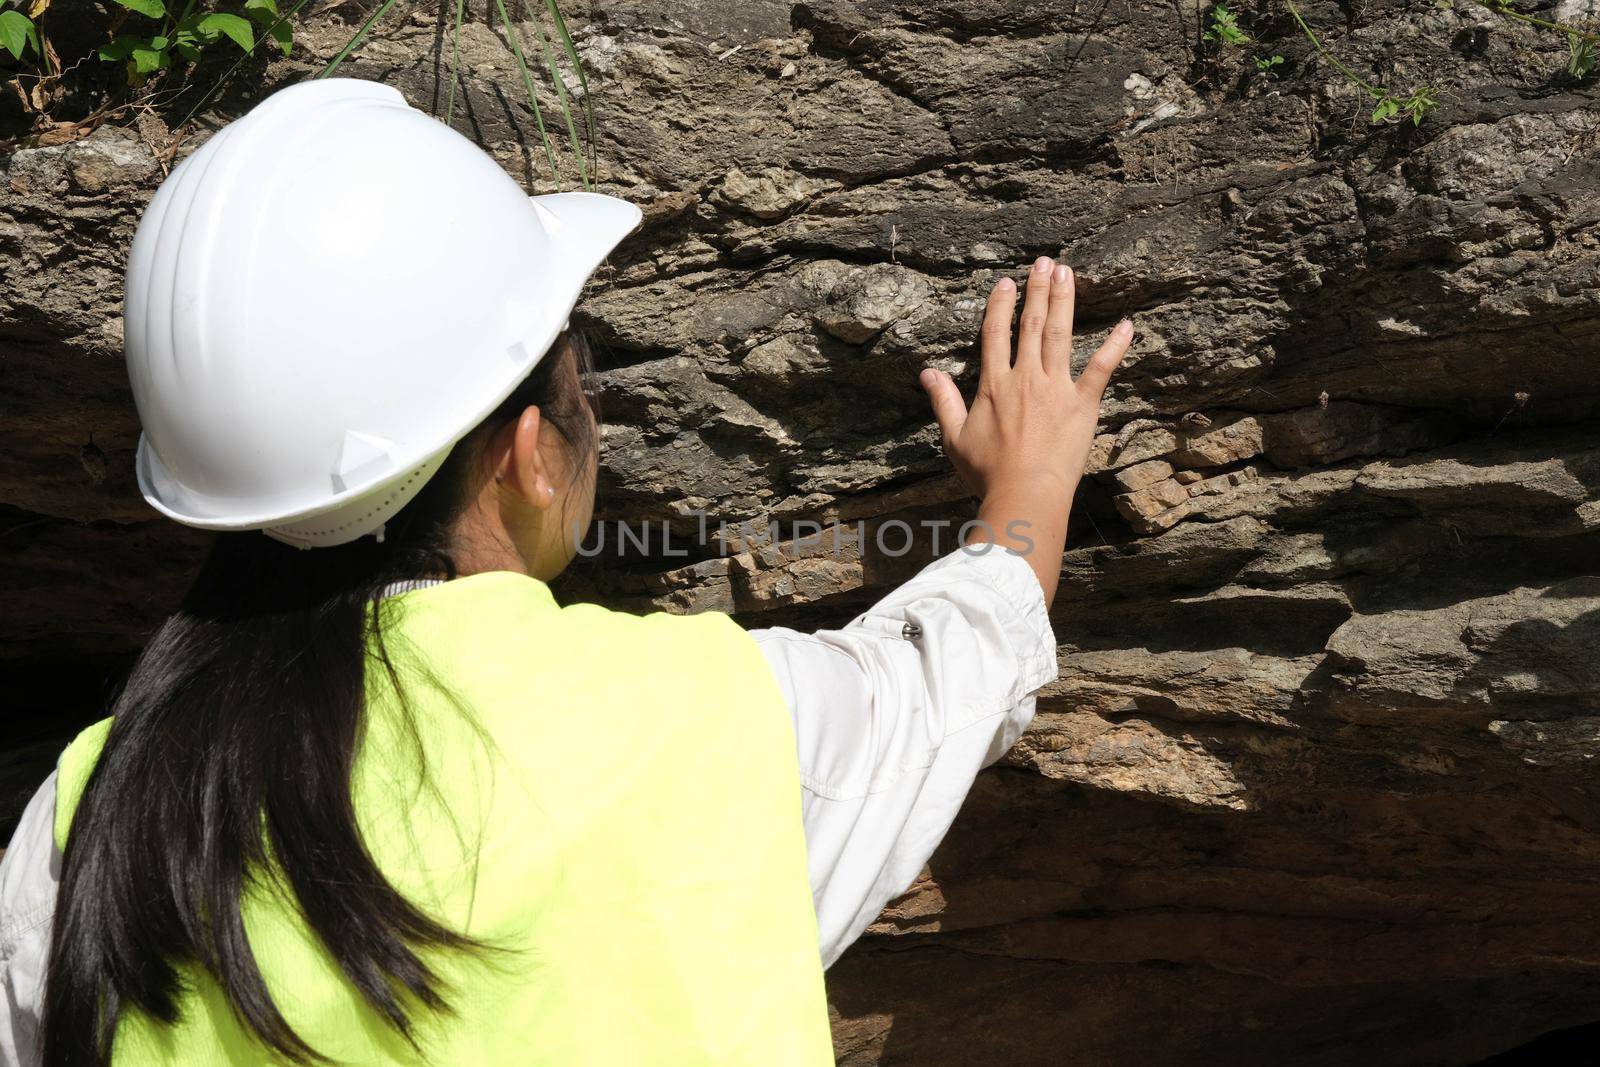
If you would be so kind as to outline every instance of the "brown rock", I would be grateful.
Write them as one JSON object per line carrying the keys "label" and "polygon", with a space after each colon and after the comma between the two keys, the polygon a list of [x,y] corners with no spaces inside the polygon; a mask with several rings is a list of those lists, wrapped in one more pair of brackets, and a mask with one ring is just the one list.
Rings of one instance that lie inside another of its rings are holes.
{"label": "brown rock", "polygon": [[1274,464],[1282,468],[1303,467],[1336,462],[1355,456],[1397,455],[1450,442],[1455,437],[1448,420],[1426,414],[1346,402],[1324,403],[1320,396],[1318,406],[1261,417],[1266,457]]}
{"label": "brown rock", "polygon": [[726,174],[718,191],[718,199],[761,220],[777,219],[806,204],[819,192],[837,187],[837,183],[815,181],[801,174],[779,168],[767,168],[752,176],[735,166]]}
{"label": "brown rock", "polygon": [[1177,446],[1170,455],[1173,462],[1192,467],[1215,467],[1227,465],[1261,455],[1264,445],[1262,424],[1256,419],[1244,416],[1196,435],[1181,436]]}
{"label": "brown rock", "polygon": [[1174,469],[1171,463],[1161,460],[1150,460],[1125,468],[1115,472],[1114,479],[1119,487],[1125,491],[1130,492],[1148,488],[1174,475]]}

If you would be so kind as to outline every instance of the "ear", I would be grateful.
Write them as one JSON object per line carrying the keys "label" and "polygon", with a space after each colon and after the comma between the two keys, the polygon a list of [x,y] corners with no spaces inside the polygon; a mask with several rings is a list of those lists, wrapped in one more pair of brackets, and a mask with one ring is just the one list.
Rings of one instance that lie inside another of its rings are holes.
{"label": "ear", "polygon": [[539,508],[549,507],[554,502],[555,488],[540,447],[541,413],[536,405],[524,409],[510,430],[510,438],[497,456],[495,477],[498,483],[526,503]]}

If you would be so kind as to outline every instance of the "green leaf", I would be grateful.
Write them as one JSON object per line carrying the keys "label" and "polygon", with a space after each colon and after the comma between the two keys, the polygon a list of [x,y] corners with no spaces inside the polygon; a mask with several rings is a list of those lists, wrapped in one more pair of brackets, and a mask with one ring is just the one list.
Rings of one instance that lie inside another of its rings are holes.
{"label": "green leaf", "polygon": [[163,18],[167,12],[162,0],[115,0],[116,4],[142,15],[152,18]]}
{"label": "green leaf", "polygon": [[202,37],[214,40],[219,34],[227,37],[243,50],[248,52],[254,48],[254,31],[249,21],[237,15],[217,12],[203,16],[195,25],[196,30]]}
{"label": "green leaf", "polygon": [[1419,126],[1425,117],[1438,106],[1437,101],[1430,87],[1423,87],[1415,90],[1403,103],[1403,110],[1412,120],[1414,126]]}
{"label": "green leaf", "polygon": [[[285,56],[291,53],[293,41],[293,28],[291,18],[299,5],[287,15],[280,16],[275,0],[246,0],[243,6],[245,12],[261,29],[263,33],[274,41]],[[252,49],[245,47],[247,52]]]}
{"label": "green leaf", "polygon": [[98,50],[98,57],[103,60],[114,62],[128,59],[133,49],[144,44],[140,39],[124,36],[119,36]]}
{"label": "green leaf", "polygon": [[246,0],[243,6],[246,15],[269,37],[276,43],[283,55],[287,56],[291,53],[293,41],[293,27],[289,17],[279,15],[276,0]]}
{"label": "green leaf", "polygon": [[202,55],[199,47],[191,41],[178,40],[174,44],[172,50],[184,61],[190,63],[198,63]]}
{"label": "green leaf", "polygon": [[41,52],[37,29],[28,17],[18,11],[8,10],[0,13],[0,46],[10,53],[14,59],[20,60],[26,48],[31,44],[36,54]]}
{"label": "green leaf", "polygon": [[1236,15],[1223,4],[1219,3],[1210,12],[1210,28],[1203,34],[1203,38],[1209,41],[1236,46],[1248,43],[1251,39],[1238,27]]}
{"label": "green leaf", "polygon": [[1384,97],[1373,112],[1371,118],[1372,124],[1377,124],[1392,118],[1399,111],[1399,102],[1391,97]]}
{"label": "green leaf", "polygon": [[1565,70],[1571,77],[1581,80],[1594,70],[1597,64],[1596,48],[1594,42],[1569,32],[1567,39],[1569,54]]}
{"label": "green leaf", "polygon": [[[167,42],[165,38],[156,38],[132,49],[129,57],[137,74],[147,74],[170,66],[170,56],[167,50]],[[161,42],[158,47],[157,41]]]}

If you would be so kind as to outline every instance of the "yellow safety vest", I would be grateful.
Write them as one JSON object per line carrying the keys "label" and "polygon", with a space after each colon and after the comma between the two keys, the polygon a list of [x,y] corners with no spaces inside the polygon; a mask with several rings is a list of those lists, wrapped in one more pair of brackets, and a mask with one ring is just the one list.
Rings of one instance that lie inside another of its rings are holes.
{"label": "yellow safety vest", "polygon": [[[808,886],[795,742],[784,701],[756,643],[724,614],[631,616],[588,605],[559,608],[543,582],[507,572],[491,572],[413,591],[385,601],[384,640],[400,672],[418,729],[409,733],[384,669],[368,667],[366,728],[351,782],[360,827],[379,868],[401,892],[449,926],[504,949],[487,953],[429,951],[424,957],[445,980],[453,1015],[414,1010],[421,1057],[350,988],[287,894],[257,887],[244,898],[244,923],[267,985],[289,1024],[321,1054],[341,1064],[708,1064],[812,1065],[833,1063],[814,911]],[[118,1024],[114,1064],[275,1062],[237,1022],[215,980],[191,963],[177,1026],[127,1011]],[[110,727],[110,718],[84,731],[60,758],[55,835],[64,848],[74,811]]]}

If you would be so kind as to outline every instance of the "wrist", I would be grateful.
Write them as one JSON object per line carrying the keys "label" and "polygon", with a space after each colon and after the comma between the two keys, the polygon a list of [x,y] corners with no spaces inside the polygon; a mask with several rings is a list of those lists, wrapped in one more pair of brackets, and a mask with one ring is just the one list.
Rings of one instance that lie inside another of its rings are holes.
{"label": "wrist", "polygon": [[1015,472],[987,479],[982,497],[983,503],[1004,501],[1015,505],[1051,508],[1055,506],[1069,508],[1081,478],[1042,469]]}
{"label": "wrist", "polygon": [[1073,494],[1058,485],[999,488],[984,497],[964,539],[966,543],[986,541],[1015,549],[1025,555],[1032,555],[1037,549],[1058,555],[1064,544]]}

